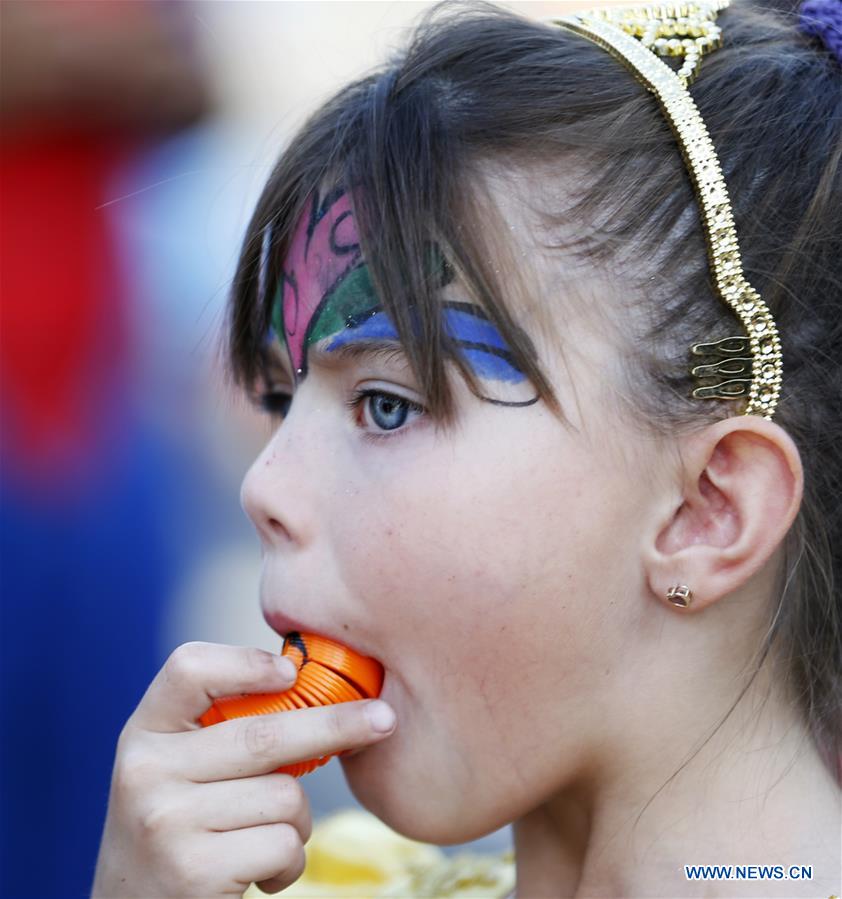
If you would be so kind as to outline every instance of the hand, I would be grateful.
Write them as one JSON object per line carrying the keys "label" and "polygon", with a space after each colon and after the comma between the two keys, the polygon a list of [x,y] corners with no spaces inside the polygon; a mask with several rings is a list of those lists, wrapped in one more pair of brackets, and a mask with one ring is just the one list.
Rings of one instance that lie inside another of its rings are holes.
{"label": "hand", "polygon": [[119,736],[108,808],[92,893],[92,897],[193,897],[240,896],[252,881],[268,892],[283,890],[301,876],[305,862],[304,844],[310,837],[312,825],[309,802],[297,778],[275,772],[276,767],[374,743],[391,733],[375,731],[365,712],[380,701],[364,700],[237,719],[203,728],[196,722],[217,697],[239,693],[279,692],[290,688],[295,681],[281,675],[280,656],[258,649],[196,642],[180,645],[161,668]]}

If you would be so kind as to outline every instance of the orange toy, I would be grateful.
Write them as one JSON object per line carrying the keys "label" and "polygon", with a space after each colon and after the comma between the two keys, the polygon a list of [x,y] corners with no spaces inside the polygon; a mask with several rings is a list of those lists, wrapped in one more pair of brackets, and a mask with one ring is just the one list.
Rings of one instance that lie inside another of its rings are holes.
{"label": "orange toy", "polygon": [[[246,694],[218,698],[198,720],[204,726],[209,726],[229,719],[378,697],[382,688],[384,672],[381,664],[371,657],[363,656],[343,645],[316,634],[292,632],[286,635],[281,654],[292,659],[299,669],[297,681],[288,691],[278,693]],[[324,757],[282,766],[276,771],[300,777],[327,763],[337,752]],[[350,750],[338,754],[343,755]]]}

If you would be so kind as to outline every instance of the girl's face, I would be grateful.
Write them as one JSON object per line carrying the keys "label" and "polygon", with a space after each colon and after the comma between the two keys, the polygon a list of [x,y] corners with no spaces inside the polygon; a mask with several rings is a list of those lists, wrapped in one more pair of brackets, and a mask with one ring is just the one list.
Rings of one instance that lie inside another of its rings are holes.
{"label": "girl's face", "polygon": [[367,283],[348,201],[340,195],[314,199],[291,246],[274,321],[279,340],[280,389],[295,394],[287,415],[243,481],[242,500],[261,537],[264,553],[261,603],[267,620],[283,631],[285,616],[380,660],[386,669],[382,696],[396,711],[398,723],[393,736],[340,761],[357,800],[397,830],[416,839],[443,844],[466,841],[490,832],[538,805],[586,762],[589,747],[607,736],[611,690],[638,606],[616,599],[645,589],[633,538],[648,487],[639,444],[606,409],[604,391],[613,358],[611,344],[573,314],[563,323],[566,367],[557,350],[538,349],[569,422],[564,425],[540,403],[527,403],[534,391],[505,359],[505,345],[451,283],[445,290],[452,314],[446,323],[456,338],[472,344],[480,328],[486,349],[468,357],[488,395],[511,405],[482,401],[453,376],[459,420],[453,429],[437,433],[423,409],[424,399],[398,346],[376,356],[355,355],[352,349],[388,339],[391,326]]}

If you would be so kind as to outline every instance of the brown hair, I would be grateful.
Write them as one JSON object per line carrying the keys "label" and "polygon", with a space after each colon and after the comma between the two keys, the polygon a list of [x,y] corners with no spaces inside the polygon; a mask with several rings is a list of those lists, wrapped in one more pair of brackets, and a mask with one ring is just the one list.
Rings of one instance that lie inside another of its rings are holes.
{"label": "brown hair", "polygon": [[[431,240],[441,247],[462,284],[499,330],[542,400],[563,419],[561,408],[524,332],[517,325],[476,218],[494,213],[483,190],[483,167],[495,163],[513,170],[565,165],[591,173],[587,189],[571,208],[546,210],[547,225],[572,220],[593,225],[563,249],[606,265],[630,248],[637,263],[628,274],[628,339],[616,348],[628,390],[624,390],[627,420],[659,436],[678,435],[734,413],[732,404],[692,399],[687,350],[694,341],[741,333],[737,318],[713,292],[696,199],[671,131],[652,96],[608,53],[582,38],[484,2],[445,2],[425,13],[406,47],[375,72],[343,88],[307,121],[280,157],[248,227],[232,290],[228,353],[234,380],[247,388],[261,373],[272,300],[291,233],[312,191],[321,184],[353,185],[361,247],[379,297],[402,339],[432,418],[447,424],[455,414],[444,361],[452,360],[475,393],[477,384],[442,330],[438,286],[425,275],[425,249]],[[747,280],[760,292],[779,326],[784,356],[783,390],[775,419],[797,443],[806,476],[802,508],[784,542],[784,563],[757,669],[772,648],[824,758],[842,783],[842,178],[842,73],[837,62],[820,44],[798,32],[791,3],[779,0],[780,8],[739,1],[720,14],[724,46],[703,60],[702,71],[691,90],[719,154],[732,202]]]}

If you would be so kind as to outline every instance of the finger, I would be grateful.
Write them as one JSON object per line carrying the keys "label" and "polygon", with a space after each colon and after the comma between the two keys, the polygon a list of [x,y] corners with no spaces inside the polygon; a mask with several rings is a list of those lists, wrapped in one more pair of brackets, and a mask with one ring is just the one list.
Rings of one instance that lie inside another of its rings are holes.
{"label": "finger", "polygon": [[288,659],[261,649],[191,641],[176,648],[153,680],[130,719],[130,723],[142,729],[160,732],[175,732],[199,729],[198,719],[218,697],[240,693],[279,692],[291,688],[295,679],[283,674]]}
{"label": "finger", "polygon": [[206,830],[220,832],[275,823],[289,823],[297,830],[302,843],[306,843],[312,833],[312,822],[309,801],[298,779],[288,774],[273,773],[266,775],[235,780],[190,785],[190,817]]}
{"label": "finger", "polygon": [[277,882],[282,890],[301,877],[306,863],[306,856],[303,844],[296,829],[289,824],[278,823],[208,835],[212,838],[211,850],[215,858],[224,859],[226,866],[231,866],[232,877],[242,885],[243,891],[251,882],[270,881]]}
{"label": "finger", "polygon": [[281,766],[322,757],[345,750],[364,746],[388,736],[391,731],[376,730],[370,715],[376,707],[390,707],[381,700],[356,700],[320,707],[298,709],[225,721],[196,732],[174,735],[181,745],[174,757],[182,760],[183,768],[178,772],[183,778],[198,782],[224,781],[269,773]]}

